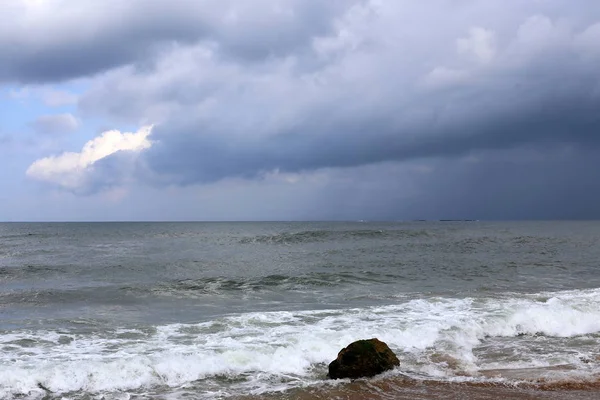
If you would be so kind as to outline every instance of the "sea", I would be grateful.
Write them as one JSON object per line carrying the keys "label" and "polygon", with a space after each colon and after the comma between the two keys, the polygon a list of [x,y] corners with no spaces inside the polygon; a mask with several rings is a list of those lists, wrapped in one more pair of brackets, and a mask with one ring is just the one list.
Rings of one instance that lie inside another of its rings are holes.
{"label": "sea", "polygon": [[[0,399],[79,399],[116,400],[139,399],[544,399],[600,399],[600,222],[490,222],[466,221],[362,222],[0,223]],[[357,339],[377,338],[387,343],[400,359],[400,367],[373,378],[353,380],[327,380],[327,367],[341,349]]]}

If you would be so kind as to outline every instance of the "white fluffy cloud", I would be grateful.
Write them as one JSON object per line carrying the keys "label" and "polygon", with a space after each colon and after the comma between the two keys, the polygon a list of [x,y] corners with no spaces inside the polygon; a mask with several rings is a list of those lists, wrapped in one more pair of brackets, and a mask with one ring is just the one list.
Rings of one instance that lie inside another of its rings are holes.
{"label": "white fluffy cloud", "polygon": [[89,176],[93,173],[95,164],[105,158],[118,152],[128,152],[135,154],[151,147],[152,143],[148,138],[151,132],[152,126],[146,126],[134,133],[122,133],[116,130],[107,131],[86,143],[80,152],[67,152],[60,155],[47,157],[36,161],[27,169],[27,176],[34,179],[55,184],[67,189],[77,191],[85,188]]}

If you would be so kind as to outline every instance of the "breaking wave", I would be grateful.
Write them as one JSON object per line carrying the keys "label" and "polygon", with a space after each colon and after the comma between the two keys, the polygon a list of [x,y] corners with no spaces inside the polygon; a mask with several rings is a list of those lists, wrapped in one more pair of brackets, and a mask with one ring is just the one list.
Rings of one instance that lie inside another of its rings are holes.
{"label": "breaking wave", "polygon": [[198,388],[210,398],[252,393],[257,394],[293,388],[323,384],[327,363],[335,357],[340,348],[357,339],[377,337],[388,343],[401,358],[401,368],[388,375],[428,381],[519,384],[546,385],[596,381],[600,373],[600,289],[593,289],[479,298],[418,298],[387,306],[329,310],[286,312],[257,312],[232,315],[197,324],[173,324],[101,331],[85,334],[66,331],[5,331],[0,334],[0,398],[41,398],[49,393],[82,399],[86,394],[151,393]]}

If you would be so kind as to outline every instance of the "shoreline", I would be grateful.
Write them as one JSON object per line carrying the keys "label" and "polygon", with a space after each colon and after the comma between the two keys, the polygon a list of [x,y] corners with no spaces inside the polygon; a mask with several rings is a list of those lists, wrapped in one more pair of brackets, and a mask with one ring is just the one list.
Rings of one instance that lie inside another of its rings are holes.
{"label": "shoreline", "polygon": [[485,382],[446,382],[431,380],[417,380],[405,377],[388,377],[384,376],[367,379],[359,379],[351,382],[329,383],[312,387],[291,389],[284,392],[231,397],[236,400],[325,400],[329,399],[350,400],[378,400],[395,399],[402,400],[423,399],[453,399],[476,400],[492,400],[499,399],[532,400],[538,399],[592,400],[600,398],[600,380],[583,382],[567,381],[510,384]]}

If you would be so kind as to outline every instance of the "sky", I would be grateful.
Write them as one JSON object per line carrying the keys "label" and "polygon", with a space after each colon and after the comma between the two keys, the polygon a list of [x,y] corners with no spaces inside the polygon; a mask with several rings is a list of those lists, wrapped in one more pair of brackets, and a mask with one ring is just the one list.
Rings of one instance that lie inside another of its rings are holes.
{"label": "sky", "polygon": [[0,0],[0,221],[231,220],[596,219],[600,218],[600,2],[595,0],[189,0]]}

